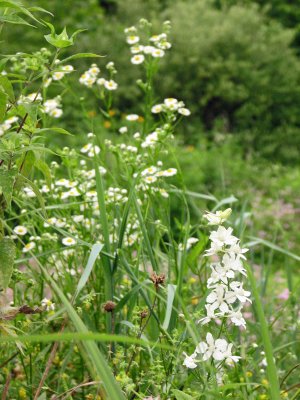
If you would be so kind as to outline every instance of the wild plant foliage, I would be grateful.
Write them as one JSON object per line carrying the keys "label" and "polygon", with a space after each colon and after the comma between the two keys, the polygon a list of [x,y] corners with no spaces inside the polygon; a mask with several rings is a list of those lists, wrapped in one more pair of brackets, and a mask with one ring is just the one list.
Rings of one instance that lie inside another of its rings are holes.
{"label": "wild plant foliage", "polygon": [[[0,336],[0,383],[4,399],[160,399],[279,399],[289,392],[279,385],[278,375],[286,375],[286,364],[296,356],[292,353],[280,364],[283,371],[276,369],[277,356],[272,347],[269,329],[253,274],[244,254],[249,250],[241,245],[243,219],[226,207],[237,200],[233,197],[218,200],[213,195],[192,193],[184,186],[184,174],[175,155],[177,124],[188,122],[191,111],[180,98],[162,98],[154,90],[154,81],[162,59],[171,51],[170,22],[166,21],[158,34],[146,18],[125,30],[124,45],[129,45],[128,58],[133,68],[139,69],[143,77],[136,82],[144,97],[144,103],[136,105],[136,113],[114,109],[114,97],[119,89],[118,76],[117,63],[92,53],[66,55],[65,50],[73,46],[79,31],[69,35],[66,29],[57,34],[54,26],[36,16],[46,12],[38,8],[26,8],[14,2],[0,1],[3,23],[38,24],[51,31],[45,37],[45,47],[30,54],[20,53],[2,56],[0,82],[0,160],[1,219],[0,232]],[[86,132],[70,132],[60,126],[71,104],[79,110],[86,127]],[[194,200],[198,197],[209,200],[212,211],[198,210]],[[77,71],[76,59],[94,58],[86,71]],[[81,146],[72,147],[72,136],[81,135]],[[95,101],[96,111],[87,109],[91,96]],[[198,221],[191,220],[191,208],[198,211]],[[256,319],[250,311],[253,291]],[[61,144],[60,148],[51,141],[60,135]]]}

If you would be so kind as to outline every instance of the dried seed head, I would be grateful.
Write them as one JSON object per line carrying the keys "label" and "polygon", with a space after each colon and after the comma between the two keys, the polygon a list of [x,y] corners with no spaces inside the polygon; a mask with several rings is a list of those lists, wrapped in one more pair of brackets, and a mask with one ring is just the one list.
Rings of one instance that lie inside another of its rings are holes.
{"label": "dried seed head", "polygon": [[159,286],[160,285],[164,285],[165,281],[165,274],[156,274],[154,271],[151,276],[151,279],[157,289]]}
{"label": "dried seed head", "polygon": [[107,301],[103,306],[104,311],[109,312],[113,312],[114,308],[115,310],[116,305],[117,304],[112,301]]}
{"label": "dried seed head", "polygon": [[140,313],[140,317],[141,319],[145,319],[148,315],[148,311],[146,308],[144,311],[143,309]]}

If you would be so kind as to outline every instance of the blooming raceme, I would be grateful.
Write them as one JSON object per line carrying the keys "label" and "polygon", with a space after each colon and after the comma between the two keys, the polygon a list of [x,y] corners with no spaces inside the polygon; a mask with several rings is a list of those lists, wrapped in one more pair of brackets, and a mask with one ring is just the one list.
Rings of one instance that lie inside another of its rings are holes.
{"label": "blooming raceme", "polygon": [[[209,225],[218,225],[217,229],[211,232],[210,237],[210,247],[206,252],[206,257],[212,257],[213,261],[210,265],[211,273],[207,283],[207,288],[210,291],[206,299],[206,316],[199,321],[203,325],[207,324],[213,321],[217,323],[221,320],[225,322],[226,320],[236,326],[246,328],[246,323],[242,313],[242,307],[247,302],[251,302],[250,297],[251,293],[243,288],[243,283],[239,280],[241,276],[246,275],[246,271],[243,266],[243,262],[246,258],[244,254],[249,250],[241,247],[239,239],[233,235],[233,231],[232,227],[226,228],[221,224],[227,220],[231,213],[231,209],[226,210],[214,213],[208,212],[204,217],[208,222]],[[196,368],[195,364],[200,361],[206,361],[211,358],[219,363],[225,361],[225,364],[230,365],[238,361],[240,357],[232,355],[232,350],[233,344],[228,342],[222,338],[214,339],[212,333],[207,333],[205,342],[200,342],[191,356],[185,355],[184,365],[188,368]]]}

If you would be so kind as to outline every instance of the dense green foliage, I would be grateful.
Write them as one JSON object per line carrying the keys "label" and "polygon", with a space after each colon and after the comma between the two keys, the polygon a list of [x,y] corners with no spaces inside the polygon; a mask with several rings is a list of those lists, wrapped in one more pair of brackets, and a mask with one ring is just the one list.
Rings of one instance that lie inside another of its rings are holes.
{"label": "dense green foliage", "polygon": [[[51,5],[56,17],[56,24],[62,28],[71,24],[75,29],[88,27],[88,32],[79,39],[77,49],[81,52],[88,51],[90,43],[94,43],[97,51],[115,61],[118,69],[128,68],[128,57],[121,41],[123,29],[145,15],[153,21],[155,26],[164,19],[169,18],[173,24],[172,40],[174,45],[170,57],[160,70],[159,89],[164,97],[179,96],[193,105],[193,126],[184,131],[185,143],[196,143],[201,135],[205,135],[211,141],[217,133],[233,134],[245,154],[253,151],[271,159],[279,160],[285,163],[296,163],[299,157],[299,133],[300,81],[299,77],[300,61],[293,43],[295,39],[295,30],[289,28],[294,26],[291,20],[297,20],[297,7],[285,5],[281,2],[259,2],[249,1],[217,2],[211,0],[166,2],[134,0],[128,8],[125,1],[98,2],[91,0],[87,2],[76,1],[61,7],[60,1],[53,1]],[[133,87],[132,83],[136,76],[129,70],[127,75],[120,77],[122,86],[118,95],[117,105],[124,104],[129,107],[135,105],[140,96],[138,89]],[[37,45],[42,46],[39,36],[29,29],[24,38],[24,47],[30,49]],[[7,37],[12,43],[12,49],[19,29],[8,29]],[[77,114],[75,109],[71,117],[77,121]],[[48,6],[46,1],[35,2],[43,6]],[[279,21],[274,18],[280,15],[284,21]]]}

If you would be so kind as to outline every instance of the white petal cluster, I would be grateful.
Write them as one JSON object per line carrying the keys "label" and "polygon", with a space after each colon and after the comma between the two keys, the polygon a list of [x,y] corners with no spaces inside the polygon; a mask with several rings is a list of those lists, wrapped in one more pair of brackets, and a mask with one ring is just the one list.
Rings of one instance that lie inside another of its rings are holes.
{"label": "white petal cluster", "polygon": [[[164,32],[160,34],[151,36],[148,40],[148,43],[144,44],[140,44],[140,36],[138,36],[138,29],[134,26],[125,29],[126,38],[126,42],[131,46],[130,50],[133,55],[131,59],[131,63],[136,65],[141,64],[147,59],[156,59],[164,57],[165,51],[171,48],[171,44],[172,43],[168,42],[167,33]],[[140,24],[141,26],[146,24]]]}
{"label": "white petal cluster", "polygon": [[1,124],[0,125],[0,136],[2,136],[5,132],[11,128],[14,123],[18,121],[18,117],[14,116],[7,119]]}
{"label": "white petal cluster", "polygon": [[189,109],[185,108],[185,105],[183,101],[180,101],[175,98],[166,98],[162,104],[157,104],[153,106],[151,110],[153,114],[165,113],[168,114],[173,113],[177,113],[183,116],[189,116],[191,113]]}
{"label": "white petal cluster", "polygon": [[106,69],[108,70],[110,78],[108,79],[103,78],[105,77],[98,77],[100,73],[100,69],[96,64],[92,64],[90,68],[82,74],[79,80],[80,83],[89,88],[92,88],[95,83],[98,87],[103,88],[109,91],[113,91],[117,90],[118,86],[117,82],[113,79],[112,78],[117,72],[114,66],[114,62],[110,62],[106,64]]}
{"label": "white petal cluster", "polygon": [[54,118],[58,118],[62,116],[63,112],[62,108],[61,107],[61,100],[60,96],[56,96],[58,97],[52,99],[46,100],[43,104],[43,112]]}
{"label": "white petal cluster", "polygon": [[187,368],[193,369],[197,367],[197,363],[203,361],[207,361],[212,359],[218,363],[225,362],[225,364],[230,365],[230,366],[237,362],[242,357],[232,355],[232,350],[233,344],[229,343],[223,338],[214,339],[212,334],[209,331],[206,336],[206,340],[199,343],[196,347],[195,352],[191,355],[183,354],[185,355],[185,359],[183,363]]}
{"label": "white petal cluster", "polygon": [[[208,222],[209,225],[219,225],[217,229],[211,232],[210,237],[210,246],[205,255],[213,257],[213,262],[210,264],[211,274],[207,282],[207,286],[209,293],[206,299],[206,316],[199,321],[203,325],[213,321],[217,322],[226,320],[236,326],[246,328],[246,323],[242,313],[242,307],[247,302],[251,302],[250,298],[251,293],[243,288],[243,284],[239,278],[246,275],[246,271],[243,266],[243,262],[246,258],[244,254],[249,250],[241,248],[239,239],[233,235],[233,230],[231,227],[227,228],[221,225],[231,214],[231,209],[226,210],[214,213],[208,212],[204,217]],[[187,356],[183,364],[189,368],[195,368],[197,355],[202,355],[202,361],[206,361],[211,358],[218,362],[225,361],[225,364],[230,365],[238,361],[240,357],[231,355],[233,344],[229,343],[224,339],[214,339],[211,333],[206,334],[206,342],[200,342],[191,356]]]}

